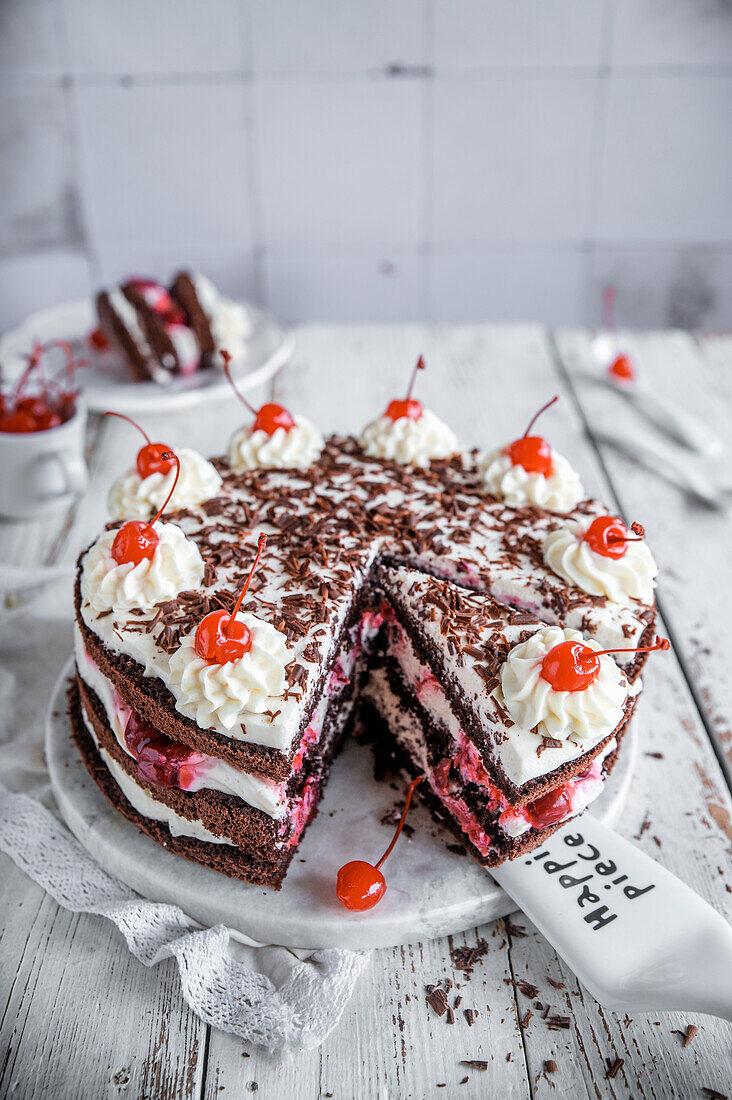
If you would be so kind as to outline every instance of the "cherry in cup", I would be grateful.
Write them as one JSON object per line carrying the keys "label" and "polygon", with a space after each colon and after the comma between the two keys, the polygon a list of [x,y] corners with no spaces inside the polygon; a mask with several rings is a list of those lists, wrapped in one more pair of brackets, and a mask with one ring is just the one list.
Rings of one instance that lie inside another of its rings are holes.
{"label": "cherry in cup", "polygon": [[559,643],[547,652],[542,661],[540,675],[555,691],[572,693],[587,690],[597,677],[601,667],[600,659],[601,655],[625,652],[641,653],[669,649],[669,640],[657,637],[653,646],[598,650],[594,650],[583,642],[567,640]]}
{"label": "cherry in cup", "polygon": [[392,851],[403,828],[415,788],[426,778],[422,775],[414,779],[409,785],[402,813],[391,842],[379,861],[374,865],[362,860],[351,861],[340,868],[337,875],[336,891],[339,900],[343,906],[353,911],[363,911],[373,908],[382,898],[386,890],[386,880],[380,869]]}
{"label": "cherry in cup", "polygon": [[104,415],[120,418],[130,424],[140,432],[146,441],[145,445],[138,451],[136,462],[138,473],[143,480],[155,473],[166,475],[174,468],[176,459],[168,445],[160,442],[152,443],[146,432],[133,420],[127,415],[107,410]]}
{"label": "cherry in cup", "polygon": [[[67,340],[54,340],[44,345],[35,341],[31,352],[27,357],[27,365],[9,393],[0,395],[0,431],[20,434],[44,431],[61,425],[72,418],[76,411],[79,393],[75,386],[75,370],[86,363],[75,358],[72,346]],[[63,380],[45,377],[43,356],[54,347],[62,348],[65,356],[65,366]],[[30,386],[34,386],[34,392],[28,392]]]}
{"label": "cherry in cup", "polygon": [[599,516],[594,519],[583,536],[583,541],[596,553],[601,556],[617,560],[625,555],[628,543],[642,540],[645,533],[643,527],[638,523],[634,523],[631,528],[636,537],[630,536],[624,523],[616,517],[608,516]]}
{"label": "cherry in cup", "polygon": [[246,624],[238,621],[236,617],[250,584],[266,542],[266,535],[260,532],[256,555],[237,601],[231,613],[221,610],[210,612],[200,621],[195,634],[194,646],[197,656],[211,664],[224,664],[241,659],[251,648],[253,640],[250,630]]}
{"label": "cherry in cup", "polygon": [[553,471],[552,452],[550,445],[547,440],[542,437],[529,435],[530,430],[539,417],[559,400],[558,394],[540,408],[532,418],[523,436],[509,444],[504,450],[514,466],[519,465],[528,473],[542,474],[546,478],[550,477]]}
{"label": "cherry in cup", "polygon": [[124,523],[117,532],[111,548],[111,555],[118,565],[132,563],[135,567],[145,560],[152,560],[159,543],[159,536],[153,527],[165,510],[175,491],[180,474],[180,464],[176,455],[171,451],[162,453],[163,460],[172,459],[176,467],[176,474],[168,495],[157,513],[150,522],[137,520]]}
{"label": "cherry in cup", "polygon": [[406,395],[404,399],[393,399],[386,408],[384,416],[395,422],[404,418],[418,421],[422,416],[424,411],[422,403],[418,399],[411,398],[418,372],[424,370],[426,365],[423,356],[420,355],[413,369]]}
{"label": "cherry in cup", "polygon": [[294,418],[287,409],[276,403],[266,403],[257,410],[251,404],[238,390],[232,375],[230,366],[231,356],[228,351],[222,349],[221,354],[224,361],[224,372],[239,401],[243,404],[254,417],[253,431],[263,430],[267,435],[272,436],[277,430],[281,428],[288,432],[296,426]]}

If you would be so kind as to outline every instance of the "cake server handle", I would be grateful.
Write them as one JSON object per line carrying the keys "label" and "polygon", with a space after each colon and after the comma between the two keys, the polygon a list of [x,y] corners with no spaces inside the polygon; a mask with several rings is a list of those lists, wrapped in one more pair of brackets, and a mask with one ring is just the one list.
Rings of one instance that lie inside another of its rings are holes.
{"label": "cake server handle", "polygon": [[493,877],[532,921],[598,1002],[617,1011],[670,1010],[696,1011],[732,1020],[732,928],[714,908],[640,849],[588,814],[567,824],[533,852],[490,871]]}

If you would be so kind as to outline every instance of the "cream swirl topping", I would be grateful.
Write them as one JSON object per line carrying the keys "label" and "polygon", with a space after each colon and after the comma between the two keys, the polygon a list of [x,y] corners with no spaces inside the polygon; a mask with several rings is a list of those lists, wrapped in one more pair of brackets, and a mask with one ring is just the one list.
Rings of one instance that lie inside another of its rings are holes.
{"label": "cream swirl topping", "polygon": [[234,433],[229,445],[228,458],[231,467],[236,473],[259,468],[296,469],[306,469],[318,459],[324,446],[324,440],[318,429],[305,417],[294,416],[295,426],[286,431],[282,426],[270,435],[262,429],[255,430],[250,426],[243,426]]}
{"label": "cream swirl topping", "polygon": [[484,486],[490,494],[510,504],[520,506],[528,504],[538,506],[554,512],[570,512],[584,497],[584,490],[577,473],[566,459],[556,451],[552,451],[552,473],[548,478],[540,473],[527,472],[521,465],[514,464],[505,450],[500,449],[487,454],[479,463],[479,474]]}
{"label": "cream swirl topping", "polygon": [[204,564],[197,546],[177,525],[158,521],[153,526],[160,540],[151,559],[144,559],[137,565],[131,562],[117,564],[111,553],[116,531],[108,531],[93,544],[84,559],[81,581],[82,598],[98,611],[126,611],[136,608],[150,610],[156,603],[174,598],[182,591],[200,586],[204,573]]}
{"label": "cream swirl topping", "polygon": [[176,700],[176,709],[203,728],[214,728],[217,724],[229,730],[241,722],[242,715],[248,713],[262,714],[270,700],[283,694],[286,682],[285,669],[294,656],[287,648],[285,635],[270,624],[251,614],[240,612],[235,618],[248,626],[252,636],[252,647],[240,659],[222,664],[208,662],[199,657],[195,649],[195,630],[184,637],[178,650],[172,655],[166,682]]}
{"label": "cream swirl topping", "polygon": [[578,631],[556,627],[545,627],[511,649],[501,671],[501,688],[503,699],[511,717],[521,729],[535,730],[537,734],[564,742],[568,740],[597,742],[615,730],[621,720],[628,693],[625,675],[609,655],[599,656],[600,670],[595,680],[584,690],[574,692],[556,691],[541,675],[543,657],[555,646],[565,641],[578,641],[597,651],[601,648],[595,641],[585,639]]}
{"label": "cream swirl topping", "polygon": [[[135,469],[131,469],[113,483],[107,501],[110,514],[113,519],[147,519],[155,513],[165,501],[175,479],[175,468],[167,474],[154,473],[143,479]],[[176,449],[180,464],[180,474],[175,491],[168,506],[170,510],[193,507],[218,495],[222,484],[222,479],[214,467],[197,451],[187,448]]]}
{"label": "cream swirl topping", "polygon": [[566,525],[548,535],[542,548],[545,563],[562,579],[591,595],[603,596],[617,603],[628,605],[633,599],[652,606],[654,597],[655,578],[659,569],[645,541],[629,541],[621,558],[612,558],[596,553],[583,538],[594,518],[580,521],[569,520]]}
{"label": "cream swirl topping", "polygon": [[388,459],[404,465],[427,466],[431,459],[447,458],[459,449],[456,435],[441,419],[428,409],[424,409],[418,420],[403,416],[395,420],[385,415],[370,423],[364,429],[360,438],[361,447],[367,456]]}

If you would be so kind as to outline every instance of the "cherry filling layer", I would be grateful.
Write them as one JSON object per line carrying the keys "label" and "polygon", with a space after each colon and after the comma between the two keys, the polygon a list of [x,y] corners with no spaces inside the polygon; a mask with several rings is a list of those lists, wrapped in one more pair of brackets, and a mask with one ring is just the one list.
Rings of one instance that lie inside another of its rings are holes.
{"label": "cherry filling layer", "polygon": [[174,741],[144,721],[134,711],[129,711],[124,730],[124,740],[130,754],[136,761],[138,775],[143,779],[159,786],[189,790],[204,776],[211,766],[211,758],[180,743]]}

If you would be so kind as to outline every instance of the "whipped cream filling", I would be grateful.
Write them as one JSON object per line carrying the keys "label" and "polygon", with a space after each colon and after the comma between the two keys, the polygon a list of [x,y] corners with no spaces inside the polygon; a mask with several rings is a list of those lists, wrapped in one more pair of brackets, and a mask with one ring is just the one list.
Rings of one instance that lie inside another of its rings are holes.
{"label": "whipped cream filling", "polygon": [[603,596],[617,603],[627,604],[634,599],[648,605],[653,605],[655,583],[658,567],[645,541],[633,541],[625,544],[625,553],[617,559],[596,553],[583,538],[595,517],[590,517],[581,521],[571,520],[563,527],[548,534],[544,542],[543,551],[544,560],[557,576],[591,595]]}
{"label": "whipped cream filling", "polygon": [[186,536],[176,524],[157,521],[153,527],[160,540],[151,559],[144,559],[136,565],[131,562],[117,564],[111,553],[117,531],[106,531],[92,546],[84,557],[81,581],[82,599],[97,611],[128,611],[134,609],[151,610],[156,603],[175,598],[182,591],[200,586],[204,573],[204,564],[196,544]]}
{"label": "whipped cream filling", "polygon": [[259,468],[276,469],[307,469],[319,458],[324,445],[323,437],[316,427],[304,417],[295,415],[295,426],[288,431],[280,427],[271,435],[261,429],[255,430],[249,425],[244,425],[235,432],[229,444],[228,460],[231,467],[236,473]]}
{"label": "whipped cream filling", "polygon": [[[194,768],[189,769],[191,781],[179,789],[192,792],[202,789],[213,789],[236,797],[276,819],[283,817],[287,808],[287,799],[284,792],[286,784],[242,771],[217,758],[199,754],[201,758]],[[126,743],[125,730],[130,712],[110,681],[105,677],[85,650],[78,625],[74,633],[74,644],[77,667],[81,678],[87,686],[93,690],[103,705],[109,725],[119,745],[128,755],[133,756]],[[315,714],[310,727],[318,734],[310,740],[317,741],[322,723],[323,714]]]}
{"label": "whipped cream filling", "polygon": [[[108,508],[112,519],[146,520],[156,513],[166,499],[175,479],[176,472],[174,468],[166,474],[154,473],[143,479],[135,467],[114,481],[108,496]],[[175,451],[180,463],[180,476],[167,510],[191,508],[217,496],[222,486],[222,479],[213,465],[198,452],[189,448],[180,448]]]}
{"label": "whipped cream filling", "polygon": [[82,718],[100,756],[115,782],[131,806],[143,817],[163,823],[167,826],[172,836],[192,838],[210,843],[234,845],[229,839],[214,835],[198,820],[190,820],[179,815],[163,803],[157,801],[145,790],[137,784],[99,743],[88,715],[82,708]]}
{"label": "whipped cream filling", "polygon": [[137,346],[139,352],[146,359],[153,357],[152,351],[139,321],[136,309],[126,297],[120,288],[109,291],[109,301],[112,308],[119,317]]}
{"label": "whipped cream filling", "polygon": [[404,465],[425,466],[433,459],[447,458],[459,449],[457,439],[453,431],[429,409],[423,409],[422,415],[416,420],[406,417],[401,417],[394,421],[390,416],[383,415],[365,427],[360,438],[361,447],[367,456],[391,460]]}
{"label": "whipped cream filling", "polygon": [[166,324],[166,332],[174,348],[178,363],[178,370],[181,376],[188,376],[194,373],[200,365],[200,352],[195,332],[188,325],[177,323]]}
{"label": "whipped cream filling", "polygon": [[535,730],[538,734],[552,739],[596,742],[614,731],[622,719],[627,695],[627,679],[610,655],[599,656],[600,672],[586,689],[578,691],[556,691],[541,674],[543,657],[555,646],[565,641],[577,641],[594,650],[600,650],[600,646],[591,639],[586,640],[578,631],[556,627],[545,627],[535,632],[527,641],[514,646],[510,651],[501,671],[501,699],[513,720],[523,729]]}
{"label": "whipped cream filling", "polygon": [[[217,351],[223,349],[228,350],[235,364],[244,359],[253,330],[251,315],[246,306],[223,295],[206,276],[198,273],[191,276],[198,300],[209,321],[209,325]],[[216,361],[217,366],[222,367],[223,362],[218,355]]]}
{"label": "whipped cream filling", "polygon": [[542,474],[529,472],[519,465],[514,463],[503,448],[487,454],[479,463],[479,476],[486,490],[493,496],[515,506],[533,505],[560,513],[570,512],[584,497],[584,490],[578,475],[570,464],[563,456],[552,450],[552,472],[548,478]]}
{"label": "whipped cream filling", "polygon": [[270,624],[252,614],[239,612],[235,618],[251,630],[252,646],[240,659],[222,664],[206,662],[195,651],[195,630],[185,636],[170,661],[167,685],[176,699],[176,709],[204,729],[221,726],[228,731],[241,724],[243,713],[262,713],[268,707],[276,710],[286,685],[285,668],[295,656],[287,647],[286,636]]}

